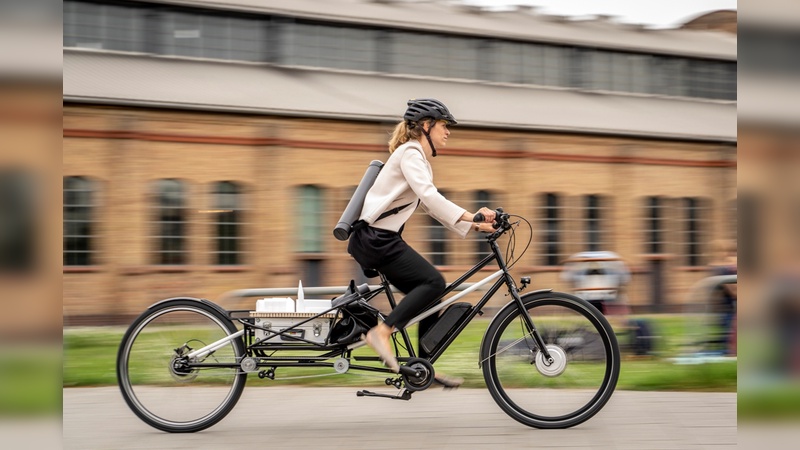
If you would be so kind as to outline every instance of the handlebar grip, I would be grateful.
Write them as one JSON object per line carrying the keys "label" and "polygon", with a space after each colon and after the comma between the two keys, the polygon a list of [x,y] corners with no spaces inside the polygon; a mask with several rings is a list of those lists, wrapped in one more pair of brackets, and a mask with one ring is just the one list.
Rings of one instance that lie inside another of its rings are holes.
{"label": "handlebar grip", "polygon": [[484,222],[485,218],[485,217],[482,212],[478,212],[474,215],[473,219],[473,222],[480,223]]}

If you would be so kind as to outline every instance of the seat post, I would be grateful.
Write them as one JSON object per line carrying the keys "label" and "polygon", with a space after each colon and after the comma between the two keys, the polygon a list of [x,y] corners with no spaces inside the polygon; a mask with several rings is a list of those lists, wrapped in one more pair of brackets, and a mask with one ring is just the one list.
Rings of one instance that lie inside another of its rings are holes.
{"label": "seat post", "polygon": [[386,278],[384,274],[379,272],[380,280],[381,280],[381,284],[384,288],[390,305],[393,310],[396,306],[396,302],[394,298],[393,294],[391,290],[391,285],[387,278]]}

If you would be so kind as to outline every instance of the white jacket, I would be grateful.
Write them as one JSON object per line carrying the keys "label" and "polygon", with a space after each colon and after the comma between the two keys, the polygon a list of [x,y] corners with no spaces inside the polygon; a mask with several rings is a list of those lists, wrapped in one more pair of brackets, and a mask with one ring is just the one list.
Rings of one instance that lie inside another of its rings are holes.
{"label": "white jacket", "polygon": [[[419,200],[426,212],[449,229],[457,233],[464,238],[470,230],[471,224],[460,220],[465,210],[442,196],[433,183],[432,169],[419,142],[414,139],[397,148],[390,156],[366,196],[360,218],[375,228],[396,231],[411,217]],[[376,220],[383,212],[409,203],[411,204],[398,213],[380,220]]]}

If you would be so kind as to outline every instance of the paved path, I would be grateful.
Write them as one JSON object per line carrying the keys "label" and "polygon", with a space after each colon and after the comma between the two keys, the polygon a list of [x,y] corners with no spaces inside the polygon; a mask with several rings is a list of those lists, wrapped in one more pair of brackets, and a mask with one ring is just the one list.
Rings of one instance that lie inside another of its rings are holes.
{"label": "paved path", "polygon": [[168,434],[151,428],[139,420],[126,406],[117,388],[76,388],[63,390],[63,444],[65,449],[235,449],[240,448],[299,449],[493,449],[553,448],[562,449],[640,449],[733,448],[737,445],[736,393],[679,393],[617,391],[601,413],[582,425],[564,430],[538,430],[521,425],[503,413],[485,389],[463,389],[448,391],[433,388],[417,394],[409,402],[375,398],[360,398],[355,395],[356,388],[276,387],[249,387],[232,413],[212,428],[194,434]]}

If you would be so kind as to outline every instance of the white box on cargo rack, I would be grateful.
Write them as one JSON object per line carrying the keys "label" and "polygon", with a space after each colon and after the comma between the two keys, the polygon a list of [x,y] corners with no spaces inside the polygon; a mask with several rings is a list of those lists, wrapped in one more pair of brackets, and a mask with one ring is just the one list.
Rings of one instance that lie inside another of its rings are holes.
{"label": "white box on cargo rack", "polygon": [[256,312],[273,312],[278,313],[295,312],[295,304],[294,300],[288,297],[283,297],[279,298],[264,298],[256,301]]}
{"label": "white box on cargo rack", "polygon": [[256,340],[266,344],[279,343],[307,343],[303,340],[324,344],[330,331],[331,325],[337,314],[330,313],[316,317],[317,313],[306,312],[280,313],[251,311],[250,317],[255,318],[255,325],[275,332],[275,333],[286,330],[304,321],[309,321],[288,331],[283,335],[277,335],[261,329],[255,328],[255,336]]}
{"label": "white box on cargo rack", "polygon": [[332,300],[316,299],[303,299],[302,302],[299,298],[296,304],[296,312],[301,312],[314,313],[316,314],[324,312],[332,308]]}

